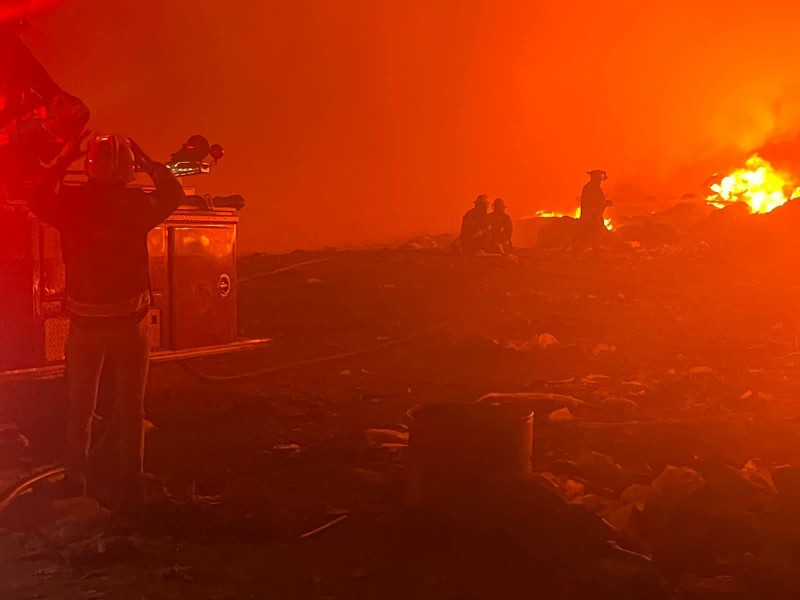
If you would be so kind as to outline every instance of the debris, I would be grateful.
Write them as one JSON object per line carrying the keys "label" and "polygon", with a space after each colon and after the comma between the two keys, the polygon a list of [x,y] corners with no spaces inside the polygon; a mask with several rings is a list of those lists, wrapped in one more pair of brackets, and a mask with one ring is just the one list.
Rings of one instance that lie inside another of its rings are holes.
{"label": "debris", "polygon": [[693,375],[696,374],[708,374],[713,373],[713,369],[709,366],[698,366],[689,368],[688,373]]}
{"label": "debris", "polygon": [[89,538],[69,544],[61,550],[60,555],[63,560],[71,565],[81,567],[95,567],[129,559],[142,553],[143,547],[140,539],[130,536],[107,536],[101,533]]}
{"label": "debris", "polygon": [[176,581],[191,582],[195,580],[194,570],[190,566],[176,565],[164,568],[159,570],[160,577],[166,581]]}
{"label": "debris", "polygon": [[592,355],[596,358],[601,356],[605,354],[615,353],[618,349],[616,345],[603,343],[599,343],[594,346],[592,350]]}
{"label": "debris", "polygon": [[701,488],[705,483],[704,478],[696,471],[687,467],[679,467],[670,465],[665,467],[661,474],[654,479],[651,485],[654,491],[665,496],[680,497],[684,497],[689,495]]}
{"label": "debris", "polygon": [[[610,395],[603,398],[601,406],[603,414],[607,417],[629,419],[638,415],[639,411],[639,405],[632,400],[620,396]],[[635,392],[628,392],[632,395],[645,395],[645,390],[640,390]]]}
{"label": "debris", "polygon": [[591,384],[596,384],[602,382],[608,381],[612,379],[612,377],[606,375],[598,374],[590,374],[583,377],[582,380],[584,383]]}
{"label": "debris", "polygon": [[422,235],[410,239],[398,247],[398,250],[410,251],[433,250],[441,250],[442,248],[440,243],[430,236],[426,235]]}
{"label": "debris", "polygon": [[646,506],[647,501],[649,500],[659,492],[651,485],[633,484],[623,491],[620,497],[621,501],[627,504],[633,504],[637,510],[642,511]]}
{"label": "debris", "polygon": [[519,342],[509,341],[504,344],[504,348],[518,352],[529,352],[535,350],[545,350],[554,345],[558,344],[558,340],[551,334],[547,333],[543,333],[523,342]]}
{"label": "debris", "polygon": [[611,499],[595,494],[585,494],[575,498],[570,502],[574,505],[578,505],[582,506],[587,510],[598,515],[603,514],[611,508],[614,503]]}
{"label": "debris", "polygon": [[549,414],[548,420],[554,422],[560,422],[571,421],[575,419],[574,415],[572,413],[568,407],[564,407],[554,411]]}
{"label": "debris", "polygon": [[778,493],[778,490],[773,479],[772,475],[769,470],[760,465],[760,461],[750,460],[744,466],[741,470],[743,476],[754,485],[773,493]]}
{"label": "debris", "polygon": [[40,577],[49,578],[59,574],[64,573],[64,569],[58,566],[52,566],[43,568],[36,571],[33,575]]}
{"label": "debris", "polygon": [[109,517],[110,511],[99,504],[96,500],[86,497],[76,497],[53,502],[52,506],[58,526],[73,525],[84,525],[93,524],[103,520]]}
{"label": "debris", "polygon": [[271,455],[283,457],[292,456],[296,454],[300,451],[301,447],[297,444],[293,443],[286,444],[277,444],[272,447],[270,451]]}
{"label": "debris", "polygon": [[408,444],[409,434],[407,431],[398,431],[391,429],[370,428],[366,430],[365,435],[369,444],[372,446],[383,446],[387,444],[400,444],[405,446]]}
{"label": "debris", "polygon": [[318,284],[323,283],[323,279],[314,278],[310,278],[306,280],[306,283],[310,285],[314,285]]}
{"label": "debris", "polygon": [[10,465],[15,463],[23,454],[29,446],[29,441],[26,436],[22,435],[15,423],[0,423],[0,464],[5,465]]}
{"label": "debris", "polygon": [[577,463],[579,471],[586,476],[589,481],[596,482],[602,485],[614,485],[620,482],[625,476],[625,471],[622,466],[615,461],[611,456],[591,450],[587,450],[580,453],[578,457]]}

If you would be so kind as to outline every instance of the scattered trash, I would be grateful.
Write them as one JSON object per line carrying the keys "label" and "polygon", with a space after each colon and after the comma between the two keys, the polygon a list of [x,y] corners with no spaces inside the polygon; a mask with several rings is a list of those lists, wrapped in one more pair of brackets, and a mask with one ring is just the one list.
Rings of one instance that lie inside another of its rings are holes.
{"label": "scattered trash", "polygon": [[601,343],[595,345],[592,350],[592,355],[596,358],[605,354],[615,353],[617,350],[617,346],[612,344]]}
{"label": "scattered trash", "polygon": [[432,237],[427,235],[422,235],[410,239],[398,247],[398,250],[410,251],[433,250],[442,250],[442,245]]}
{"label": "scattered trash", "polygon": [[597,374],[591,374],[583,377],[582,380],[584,383],[591,384],[595,384],[611,380],[613,378],[607,375]]}
{"label": "scattered trash", "polygon": [[691,374],[708,374],[713,373],[713,369],[708,366],[698,366],[689,368],[688,373]]}
{"label": "scattered trash", "polygon": [[659,494],[675,497],[684,497],[689,495],[702,487],[705,483],[704,478],[696,471],[687,467],[679,467],[670,465],[665,467],[661,474],[654,479],[651,485],[654,491]]}
{"label": "scattered trash", "polygon": [[545,350],[550,347],[558,344],[558,340],[552,334],[546,333],[542,333],[529,340],[522,342],[507,341],[504,345],[505,348],[511,350],[522,353],[537,350]]}
{"label": "scattered trash", "polygon": [[372,446],[384,446],[387,444],[397,444],[407,446],[409,438],[409,433],[406,431],[398,431],[391,429],[385,429],[371,428],[366,430],[365,435],[369,444]]}
{"label": "scattered trash", "polygon": [[281,457],[285,457],[292,456],[296,454],[300,451],[301,447],[297,444],[293,443],[287,444],[278,444],[273,446],[270,451],[270,454],[276,456]]}
{"label": "scattered trash", "polygon": [[65,572],[63,568],[58,566],[51,566],[37,570],[34,574],[36,577],[50,578],[56,575],[61,574]]}

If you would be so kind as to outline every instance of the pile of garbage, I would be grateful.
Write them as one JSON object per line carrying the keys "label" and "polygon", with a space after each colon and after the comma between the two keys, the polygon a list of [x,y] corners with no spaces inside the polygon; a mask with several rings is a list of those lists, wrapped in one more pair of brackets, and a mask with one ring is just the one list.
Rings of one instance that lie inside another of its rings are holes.
{"label": "pile of garbage", "polygon": [[683,597],[714,593],[764,594],[751,597],[800,597],[800,582],[796,579],[800,555],[800,401],[749,391],[739,393],[721,384],[710,372],[671,374],[659,380],[614,381],[610,378],[586,378],[554,386],[569,399],[556,409],[552,403],[542,404],[537,414],[535,463],[539,477],[551,485],[569,505],[582,507],[602,518],[633,548],[652,559],[657,572],[683,590]]}

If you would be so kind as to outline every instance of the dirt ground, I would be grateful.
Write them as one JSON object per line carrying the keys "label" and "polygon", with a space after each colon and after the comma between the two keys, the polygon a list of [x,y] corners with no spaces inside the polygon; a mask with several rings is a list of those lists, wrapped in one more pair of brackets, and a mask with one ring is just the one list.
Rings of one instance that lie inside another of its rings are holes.
{"label": "dirt ground", "polygon": [[[147,470],[160,478],[174,497],[195,502],[150,515],[144,524],[43,522],[31,519],[33,500],[5,512],[0,537],[0,596],[5,599],[194,599],[551,598],[799,598],[796,577],[800,551],[799,487],[794,466],[800,466],[800,386],[797,307],[800,296],[798,253],[746,246],[733,251],[704,246],[645,249],[626,246],[578,255],[556,251],[526,251],[516,258],[455,256],[441,251],[378,249],[249,256],[240,260],[241,335],[272,339],[266,348],[228,357],[154,366],[146,411],[156,429],[148,434]],[[419,403],[470,402],[490,392],[537,392],[572,397],[572,407],[548,401],[535,406],[534,469],[570,506],[603,516],[651,563],[635,568],[614,556],[582,547],[592,527],[557,524],[546,502],[510,502],[503,489],[487,490],[453,520],[408,511],[403,504],[408,410]],[[8,473],[58,460],[63,409],[61,383],[55,382],[32,391],[25,386],[5,387],[3,401],[31,445]],[[209,381],[283,365],[289,367],[243,379]],[[303,540],[298,536],[340,517],[336,525]],[[340,354],[346,357],[318,362],[302,361]],[[273,271],[316,259],[296,269]]]}

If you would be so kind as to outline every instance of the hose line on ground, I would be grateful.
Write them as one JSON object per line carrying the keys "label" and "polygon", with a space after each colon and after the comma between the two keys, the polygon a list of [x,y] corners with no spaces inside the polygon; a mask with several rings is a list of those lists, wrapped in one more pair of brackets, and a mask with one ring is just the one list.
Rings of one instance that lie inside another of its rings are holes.
{"label": "hose line on ground", "polygon": [[238,279],[238,284],[247,283],[254,280],[271,276],[296,269],[308,265],[332,261],[338,258],[338,255],[334,256],[312,259],[291,265],[279,268],[268,272],[255,274],[250,276]]}
{"label": "hose line on ground", "polygon": [[416,339],[447,328],[458,322],[454,320],[445,322],[409,335],[356,350],[302,360],[235,375],[210,375],[199,371],[185,361],[180,362],[181,366],[192,376],[204,382],[217,383],[228,383],[272,374],[297,368],[361,356],[407,343]]}

